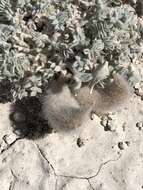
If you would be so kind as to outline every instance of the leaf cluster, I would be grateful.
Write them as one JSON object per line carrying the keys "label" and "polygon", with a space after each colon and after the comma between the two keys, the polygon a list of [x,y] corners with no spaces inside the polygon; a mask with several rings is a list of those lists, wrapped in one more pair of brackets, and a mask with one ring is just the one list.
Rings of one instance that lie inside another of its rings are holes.
{"label": "leaf cluster", "polygon": [[67,68],[70,68],[76,77],[82,82],[90,81],[92,77],[92,70],[100,67],[106,65],[106,69],[102,70],[98,72],[97,81],[104,79],[109,74],[116,71],[128,76],[130,81],[134,83],[139,77],[135,64],[142,56],[143,50],[143,45],[142,41],[143,35],[143,22],[138,17],[134,8],[127,4],[123,4],[121,0],[87,0],[89,1],[81,0],[65,0],[61,1],[57,0],[0,0],[0,81],[6,80],[10,81],[12,88],[10,89],[12,96],[12,100],[20,99],[26,96],[36,96],[42,93],[43,88],[48,85],[49,80],[59,71],[67,73]]}

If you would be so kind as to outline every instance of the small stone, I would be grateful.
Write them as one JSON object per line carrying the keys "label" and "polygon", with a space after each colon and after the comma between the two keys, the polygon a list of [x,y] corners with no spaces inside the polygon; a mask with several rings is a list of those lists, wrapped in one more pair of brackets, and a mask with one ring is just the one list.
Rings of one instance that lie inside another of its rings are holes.
{"label": "small stone", "polygon": [[10,134],[12,135],[7,135],[3,136],[3,138],[4,142],[8,145],[12,144],[16,139],[16,135],[14,134]]}
{"label": "small stone", "polygon": [[77,141],[77,145],[78,147],[82,147],[84,144],[83,140],[80,138],[78,138]]}
{"label": "small stone", "polygon": [[123,142],[119,142],[118,145],[118,146],[120,150],[124,150],[124,146]]}
{"label": "small stone", "polygon": [[105,131],[115,131],[116,129],[116,125],[115,120],[116,122],[115,118],[110,118],[112,117],[104,116],[106,117],[102,117],[101,121],[101,125],[103,126]]}
{"label": "small stone", "polygon": [[127,148],[130,144],[130,142],[128,141],[124,141],[126,142],[119,142],[118,144],[118,148],[121,150],[123,150]]}
{"label": "small stone", "polygon": [[129,141],[125,141],[125,142],[127,145],[128,147],[130,144],[130,142]]}
{"label": "small stone", "polygon": [[105,127],[106,127],[108,120],[106,116],[105,116],[101,118],[101,125]]}
{"label": "small stone", "polygon": [[142,130],[143,128],[143,123],[142,122],[138,122],[137,121],[136,126],[139,130]]}

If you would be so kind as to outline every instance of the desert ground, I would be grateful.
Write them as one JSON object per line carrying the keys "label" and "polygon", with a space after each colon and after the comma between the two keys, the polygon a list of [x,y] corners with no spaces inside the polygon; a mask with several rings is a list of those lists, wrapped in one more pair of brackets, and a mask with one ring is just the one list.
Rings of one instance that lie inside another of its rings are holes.
{"label": "desert ground", "polygon": [[9,117],[10,109],[10,103],[0,104],[0,182],[2,190],[78,190],[138,190],[143,189],[143,182],[142,178],[143,174],[143,109],[141,82],[136,85],[136,90],[139,93],[132,93],[128,105],[117,112],[108,115],[101,118],[95,115],[93,120],[86,118],[81,127],[72,131],[68,132],[54,133],[48,134],[41,138],[34,140],[28,140],[24,138],[20,138],[16,135],[13,132]]}

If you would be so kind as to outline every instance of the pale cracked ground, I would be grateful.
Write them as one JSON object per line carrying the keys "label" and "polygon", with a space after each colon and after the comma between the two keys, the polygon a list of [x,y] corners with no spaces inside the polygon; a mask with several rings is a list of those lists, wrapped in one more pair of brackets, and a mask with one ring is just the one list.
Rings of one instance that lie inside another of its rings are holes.
{"label": "pale cracked ground", "polygon": [[[48,135],[41,139],[35,141],[23,139],[18,139],[12,132],[9,120],[9,104],[0,104],[0,186],[0,190],[143,190],[143,124],[143,102],[140,97],[134,94],[126,108],[111,116],[102,120],[102,125],[100,118],[96,117],[92,120],[87,120],[85,117],[85,121],[82,127],[69,133],[53,133]],[[77,145],[77,139],[80,138],[81,142],[79,141],[81,146]]]}

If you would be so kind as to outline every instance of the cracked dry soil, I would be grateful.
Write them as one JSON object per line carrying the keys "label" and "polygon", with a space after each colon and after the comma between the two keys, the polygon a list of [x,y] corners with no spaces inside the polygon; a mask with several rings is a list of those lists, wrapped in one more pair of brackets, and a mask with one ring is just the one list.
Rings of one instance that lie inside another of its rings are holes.
{"label": "cracked dry soil", "polygon": [[[68,132],[46,134],[45,137],[35,140],[28,140],[24,138],[20,138],[13,134],[10,121],[9,120],[9,112],[10,104],[0,104],[0,189],[5,190],[85,190],[142,190],[143,184],[142,175],[143,177],[143,130],[142,126],[143,118],[143,102],[139,96],[133,95],[128,106],[117,113],[109,115],[109,118],[102,118],[96,117],[92,120],[87,120],[86,117],[81,128]],[[109,125],[108,127],[113,130],[105,130],[105,125]]]}

